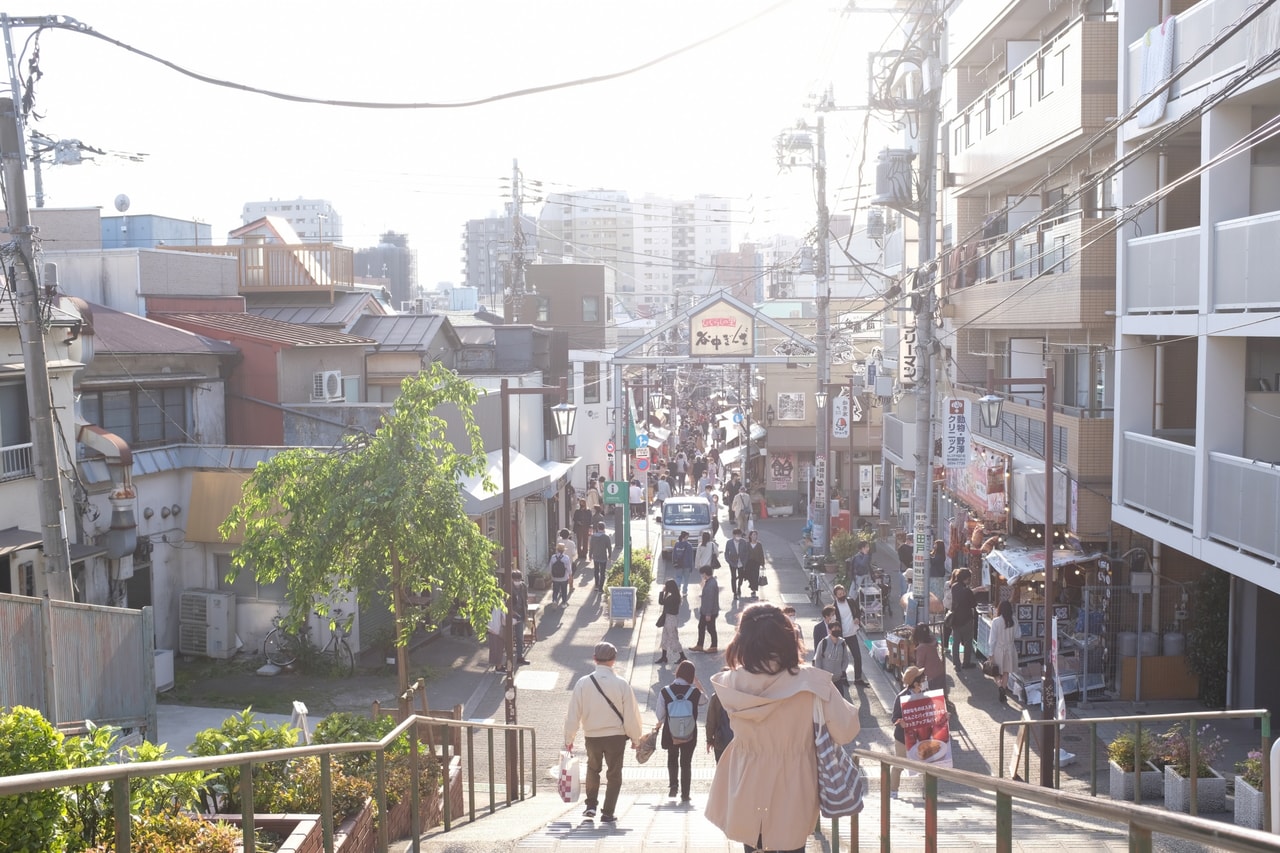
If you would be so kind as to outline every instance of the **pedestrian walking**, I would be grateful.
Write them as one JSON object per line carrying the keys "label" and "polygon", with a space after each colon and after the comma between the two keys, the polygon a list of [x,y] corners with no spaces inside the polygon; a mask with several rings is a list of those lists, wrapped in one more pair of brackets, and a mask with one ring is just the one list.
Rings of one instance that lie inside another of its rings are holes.
{"label": "pedestrian walking", "polygon": [[[718,584],[714,576],[714,570],[708,565],[700,569],[701,583],[702,587],[698,611],[698,630],[697,645],[691,649],[699,652],[718,653],[718,642],[716,622],[720,612]],[[704,640],[708,633],[712,644],[704,649]]]}
{"label": "pedestrian walking", "polygon": [[750,497],[747,490],[744,486],[734,495],[731,505],[734,524],[748,532],[754,531],[751,513],[752,509]]}
{"label": "pedestrian walking", "polygon": [[578,501],[578,507],[573,511],[572,522],[579,551],[585,551],[591,534],[593,519],[593,512],[588,506],[586,497]]}
{"label": "pedestrian walking", "polygon": [[629,491],[629,498],[631,519],[636,519],[643,518],[645,511],[645,506],[646,500],[643,487],[638,479],[634,479],[630,482]]}
{"label": "pedestrian walking", "polygon": [[928,625],[924,623],[918,623],[913,630],[911,639],[914,646],[914,664],[925,672],[928,689],[932,690],[941,689],[946,693],[945,664],[939,649],[939,646]]}
{"label": "pedestrian walking", "polygon": [[997,674],[993,676],[998,689],[998,699],[1003,704],[1007,703],[1007,675],[1016,667],[1015,642],[1015,629],[1012,603],[1004,599],[998,606],[996,618],[992,621],[989,638],[990,659],[998,669]]}
{"label": "pedestrian walking", "polygon": [[688,461],[685,453],[682,449],[677,454],[674,464],[675,483],[679,494],[685,494],[687,472],[688,474]]}
{"label": "pedestrian walking", "polygon": [[514,568],[511,572],[512,584],[512,590],[509,599],[509,605],[511,609],[511,630],[513,634],[515,662],[507,662],[513,672],[519,665],[529,665],[529,661],[524,657],[524,625],[527,620],[528,608],[528,588],[523,579],[523,571]]}
{"label": "pedestrian walking", "polygon": [[720,529],[720,513],[721,507],[719,495],[712,491],[710,486],[708,486],[706,495],[710,506],[710,514],[713,539],[718,536]]}
{"label": "pedestrian walking", "polygon": [[576,539],[568,528],[562,528],[558,533],[558,544],[563,544],[565,547],[565,553],[569,558],[573,569],[576,570],[580,558],[584,553],[578,547]]}
{"label": "pedestrian walking", "polygon": [[742,530],[735,527],[732,532],[732,537],[726,544],[724,551],[725,559],[730,571],[730,587],[735,600],[739,599],[748,549],[746,541],[742,537]]}
{"label": "pedestrian walking", "polygon": [[682,803],[690,803],[691,767],[692,757],[697,744],[697,728],[698,710],[706,701],[705,691],[696,676],[694,664],[689,660],[678,664],[673,681],[661,690],[656,714],[662,729],[660,742],[668,756],[669,797],[675,797],[678,791]]}
{"label": "pedestrian walking", "polygon": [[704,567],[715,568],[718,563],[718,548],[711,533],[704,530],[701,535],[701,540],[697,546],[694,565],[700,572]]}
{"label": "pedestrian walking", "polygon": [[814,730],[815,705],[821,708],[831,738],[843,745],[859,735],[858,709],[842,699],[827,673],[801,663],[791,624],[779,608],[769,603],[756,603],[744,609],[735,636],[725,652],[729,671],[712,676],[713,689],[728,713],[734,735],[717,764],[705,813],[710,822],[722,829],[728,839],[743,844],[745,850],[802,851],[819,818],[817,757]]}
{"label": "pedestrian walking", "polygon": [[677,581],[673,578],[668,578],[659,594],[658,603],[662,607],[661,648],[661,655],[654,663],[666,664],[673,656],[678,664],[688,660],[679,641],[678,624],[679,614],[682,598]]}
{"label": "pedestrian walking", "polygon": [[765,557],[763,546],[759,540],[757,531],[752,530],[747,537],[747,554],[744,566],[745,572],[745,581],[749,586],[753,600],[758,598],[758,590],[761,580],[761,576],[765,563]]}
{"label": "pedestrian walking", "polygon": [[[577,680],[571,696],[564,729],[565,750],[571,754],[579,728],[583,730],[587,760],[587,771],[584,785],[586,807],[583,815],[594,819],[600,806],[600,820],[605,823],[616,822],[615,811],[621,787],[624,752],[628,738],[635,746],[643,734],[638,705],[629,683],[612,671],[618,652],[610,642],[596,644],[593,656],[595,671]],[[599,801],[600,773],[607,762],[606,789],[603,804]]]}
{"label": "pedestrian walking", "polygon": [[573,575],[573,563],[567,552],[564,541],[556,543],[555,551],[549,561],[548,566],[548,574],[552,583],[551,604],[560,603],[562,607],[568,604],[570,582]]}
{"label": "pedestrian walking", "polygon": [[588,552],[593,564],[595,591],[603,591],[606,578],[607,565],[612,556],[613,547],[611,538],[605,531],[605,525],[603,521],[596,521],[595,526],[595,531],[590,538]]}
{"label": "pedestrian walking", "polygon": [[655,501],[660,512],[667,500],[671,498],[673,494],[669,475],[664,474],[658,478]]}
{"label": "pedestrian walking", "polygon": [[796,620],[796,611],[794,605],[783,605],[783,612],[792,623],[795,632],[797,644],[802,658],[807,655],[806,645],[804,642],[803,633],[801,628]]}
{"label": "pedestrian walking", "polygon": [[975,666],[972,660],[977,618],[976,607],[976,598],[970,586],[971,572],[967,567],[959,571],[956,582],[952,586],[952,629],[955,639],[953,658],[956,668],[971,668]]}
{"label": "pedestrian walking", "polygon": [[676,582],[680,585],[682,595],[687,599],[688,593],[688,581],[695,564],[696,550],[693,544],[689,539],[688,531],[682,531],[672,549],[671,560]]}
{"label": "pedestrian walking", "polygon": [[849,649],[842,636],[842,629],[837,619],[828,624],[828,635],[817,642],[813,658],[814,667],[830,673],[833,682],[846,701],[851,701],[847,671],[850,660]]}
{"label": "pedestrian walking", "polygon": [[821,612],[821,618],[814,626],[812,634],[813,645],[815,649],[820,642],[825,638],[829,636],[829,626],[836,617],[836,610],[834,605],[825,605]]}
{"label": "pedestrian walking", "polygon": [[602,511],[603,505],[599,482],[594,475],[590,480],[586,494],[587,506],[592,513],[593,517],[598,509]]}
{"label": "pedestrian walking", "polygon": [[728,713],[724,708],[717,695],[713,693],[707,705],[705,728],[707,741],[707,749],[714,752],[715,762],[719,763],[725,749],[732,740],[734,736]]}
{"label": "pedestrian walking", "polygon": [[861,643],[858,637],[861,613],[860,606],[856,600],[848,597],[846,588],[838,583],[833,589],[836,618],[847,646],[852,655],[855,675],[853,683],[859,687],[868,687],[869,683],[863,679]]}

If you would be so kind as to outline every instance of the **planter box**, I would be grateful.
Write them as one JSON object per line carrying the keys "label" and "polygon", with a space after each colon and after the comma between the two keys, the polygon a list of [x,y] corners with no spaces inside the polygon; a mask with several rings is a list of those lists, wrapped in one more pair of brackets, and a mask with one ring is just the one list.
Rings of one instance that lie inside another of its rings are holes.
{"label": "planter box", "polygon": [[[1213,776],[1197,779],[1197,794],[1198,814],[1226,812],[1226,779],[1211,768]],[[1191,779],[1180,776],[1170,765],[1164,767],[1164,805],[1167,810],[1182,812],[1190,812]]]}
{"label": "planter box", "polygon": [[[1113,799],[1130,802],[1134,802],[1134,781],[1135,773],[1123,771],[1116,762],[1109,760],[1110,781],[1109,788],[1109,796]],[[1148,764],[1141,774],[1141,798],[1144,803],[1161,799],[1164,795],[1164,783],[1161,771]]]}
{"label": "planter box", "polygon": [[[420,834],[442,823],[443,816],[441,791],[437,789],[424,794],[419,803]],[[392,840],[402,840],[412,837],[412,827],[410,803],[402,802],[388,809],[388,837]],[[463,813],[465,807],[463,796],[461,761],[460,757],[454,756],[449,763],[448,784],[452,821],[457,821]]]}
{"label": "planter box", "polygon": [[1263,792],[1254,788],[1245,781],[1242,776],[1236,775],[1234,789],[1234,823],[1238,826],[1255,829],[1262,829],[1265,807]]}
{"label": "planter box", "polygon": [[[267,831],[286,836],[277,853],[320,853],[323,849],[323,840],[322,829],[319,817],[315,815],[272,814],[255,815],[255,830]],[[243,817],[238,815],[222,814],[215,817],[220,822],[241,826]]]}

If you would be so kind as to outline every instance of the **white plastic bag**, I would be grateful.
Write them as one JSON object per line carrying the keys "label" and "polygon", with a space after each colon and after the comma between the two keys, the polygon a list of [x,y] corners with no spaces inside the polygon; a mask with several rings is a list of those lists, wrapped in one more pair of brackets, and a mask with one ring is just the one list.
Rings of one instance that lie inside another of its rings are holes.
{"label": "white plastic bag", "polygon": [[562,750],[560,754],[557,788],[562,800],[567,803],[575,803],[580,799],[581,791],[581,784],[578,758],[570,752]]}

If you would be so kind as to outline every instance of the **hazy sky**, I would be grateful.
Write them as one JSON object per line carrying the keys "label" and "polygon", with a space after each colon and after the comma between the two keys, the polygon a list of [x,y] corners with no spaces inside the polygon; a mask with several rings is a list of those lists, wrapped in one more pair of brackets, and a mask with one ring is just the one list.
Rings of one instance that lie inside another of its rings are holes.
{"label": "hazy sky", "polygon": [[[344,244],[357,248],[375,244],[382,230],[404,231],[419,254],[420,284],[461,280],[463,223],[503,211],[513,158],[518,158],[527,181],[542,181],[542,192],[603,188],[685,197],[706,193],[739,198],[733,239],[811,228],[814,204],[810,171],[778,172],[773,148],[777,133],[812,114],[810,95],[831,84],[840,106],[865,102],[865,50],[879,48],[886,34],[887,17],[842,14],[843,0],[637,0],[631,3],[563,0],[336,3],[329,0],[218,3],[60,0],[43,11],[72,17],[100,34],[206,76],[240,85],[329,100],[449,103],[624,71],[743,23],[739,28],[650,68],[616,79],[473,107],[417,110],[365,109],[294,103],[199,81],[97,38],[52,28],[40,34],[34,128],[56,139],[74,138],[105,151],[147,154],[142,163],[114,156],[44,168],[46,207],[101,206],[108,214],[120,192],[131,197],[130,213],[201,219],[211,224],[216,243],[239,224],[243,202],[273,198],[328,198],[344,218]],[[860,151],[862,113],[828,114],[828,173],[833,212],[847,212]],[[12,41],[23,77],[34,48],[33,29],[13,28]]]}

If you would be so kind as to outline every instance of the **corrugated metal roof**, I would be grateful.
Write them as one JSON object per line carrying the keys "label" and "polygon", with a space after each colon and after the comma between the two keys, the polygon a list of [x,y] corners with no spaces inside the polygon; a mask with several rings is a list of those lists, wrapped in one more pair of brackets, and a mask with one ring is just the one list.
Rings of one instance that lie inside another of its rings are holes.
{"label": "corrugated metal roof", "polygon": [[96,304],[91,304],[93,333],[95,351],[108,353],[157,354],[235,354],[239,348],[226,342],[207,337],[161,322]]}
{"label": "corrugated metal roof", "polygon": [[365,314],[387,315],[386,307],[369,293],[335,293],[332,304],[312,305],[281,303],[273,304],[256,299],[247,309],[249,313],[276,321],[306,325],[326,326],[348,330]]}
{"label": "corrugated metal roof", "polygon": [[363,316],[352,327],[351,331],[356,334],[374,339],[382,351],[393,350],[416,351],[426,349],[439,333],[441,329],[447,321],[444,317],[436,315],[402,315],[398,316]]}
{"label": "corrugated metal roof", "polygon": [[273,320],[251,314],[225,313],[181,313],[177,314],[159,314],[155,317],[163,322],[218,337],[222,332],[297,347],[351,345],[367,346],[376,342],[369,339],[328,329]]}

